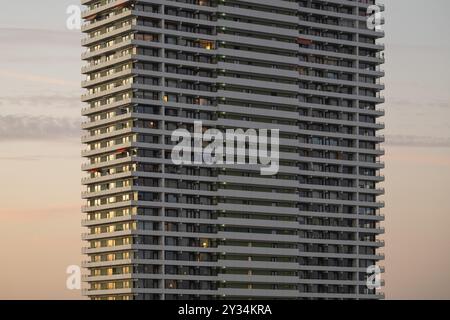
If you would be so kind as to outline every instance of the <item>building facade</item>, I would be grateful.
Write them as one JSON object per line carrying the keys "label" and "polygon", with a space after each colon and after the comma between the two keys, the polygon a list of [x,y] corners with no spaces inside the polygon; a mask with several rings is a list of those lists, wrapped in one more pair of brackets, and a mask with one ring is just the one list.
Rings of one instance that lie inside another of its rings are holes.
{"label": "building facade", "polygon": [[[83,184],[85,240],[86,295],[94,299],[381,299],[384,295],[366,285],[367,267],[379,264],[383,257],[379,250],[385,244],[379,237],[384,231],[380,224],[384,219],[380,211],[384,204],[379,198],[385,192],[380,188],[384,137],[378,134],[385,127],[379,120],[384,115],[381,78],[384,46],[378,42],[385,33],[367,28],[367,9],[375,0],[84,0],[83,53],[86,94],[81,98],[85,103],[82,141],[86,145]],[[280,170],[275,176],[263,176],[250,165],[173,165],[171,133],[178,127],[193,131],[194,121],[202,121],[204,128],[280,129]]]}

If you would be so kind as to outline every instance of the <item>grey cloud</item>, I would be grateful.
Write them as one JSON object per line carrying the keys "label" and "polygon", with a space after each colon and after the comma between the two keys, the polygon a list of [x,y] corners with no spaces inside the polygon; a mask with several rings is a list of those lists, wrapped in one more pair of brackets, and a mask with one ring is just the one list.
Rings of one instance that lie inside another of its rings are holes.
{"label": "grey cloud", "polygon": [[71,118],[58,118],[43,116],[15,115],[7,115],[5,116],[0,116],[0,141],[23,140],[58,140],[70,138],[78,138],[80,135],[80,120]]}
{"label": "grey cloud", "polygon": [[64,31],[24,28],[0,28],[0,41],[3,45],[8,44],[18,44],[23,45],[25,42],[28,46],[32,44],[37,44],[55,46],[75,46],[80,49],[81,32],[69,31]]}
{"label": "grey cloud", "polygon": [[22,156],[1,157],[0,156],[0,161],[11,161],[16,162],[20,161],[27,162],[37,161],[49,159],[56,159],[67,160],[80,159],[80,155],[75,155],[71,156],[69,155],[65,156],[51,155],[24,155]]}
{"label": "grey cloud", "polygon": [[9,105],[19,106],[40,105],[62,108],[64,107],[75,108],[80,108],[81,111],[82,104],[79,96],[73,95],[74,96],[66,95],[37,95],[33,96],[4,96],[0,97],[0,105],[8,106]]}
{"label": "grey cloud", "polygon": [[3,161],[11,161],[15,162],[20,161],[38,161],[39,159],[37,157],[33,156],[16,156],[14,157],[0,157],[0,160]]}
{"label": "grey cloud", "polygon": [[390,107],[416,107],[427,108],[432,107],[437,108],[450,109],[450,101],[439,100],[429,101],[423,101],[411,100],[395,98],[387,98],[387,102],[386,102],[389,106]]}
{"label": "grey cloud", "polygon": [[442,137],[418,136],[410,135],[390,135],[386,137],[386,145],[391,146],[417,147],[442,148],[450,148],[450,137],[446,138]]}

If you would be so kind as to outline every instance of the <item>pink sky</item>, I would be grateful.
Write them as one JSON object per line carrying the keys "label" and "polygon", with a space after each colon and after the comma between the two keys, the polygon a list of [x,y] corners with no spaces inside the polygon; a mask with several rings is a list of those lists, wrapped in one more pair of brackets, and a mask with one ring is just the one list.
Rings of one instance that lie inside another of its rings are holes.
{"label": "pink sky", "polygon": [[[0,65],[0,167],[1,186],[0,226],[2,262],[0,269],[0,299],[36,298],[63,299],[81,298],[80,292],[66,290],[66,266],[81,263],[81,191],[80,150],[78,126],[80,119],[80,61],[79,34],[64,30],[65,0],[52,9],[62,11],[57,19],[48,18],[42,26],[38,21],[26,20],[26,1],[18,0],[13,5],[23,6],[25,11],[21,30],[9,17],[0,17],[0,39],[2,46]],[[450,21],[445,14],[450,8],[448,0],[421,1],[417,0],[391,0],[387,3],[386,74],[386,131],[387,141],[385,197],[386,258],[385,291],[388,299],[431,298],[450,299],[450,199],[449,195],[450,163]]]}

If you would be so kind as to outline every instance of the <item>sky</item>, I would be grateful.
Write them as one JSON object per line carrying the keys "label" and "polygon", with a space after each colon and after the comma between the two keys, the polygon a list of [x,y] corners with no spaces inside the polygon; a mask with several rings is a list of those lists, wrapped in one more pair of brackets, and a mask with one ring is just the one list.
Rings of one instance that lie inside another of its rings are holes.
{"label": "sky", "polygon": [[[66,289],[66,268],[70,265],[79,265],[83,258],[81,254],[80,195],[81,163],[80,152],[82,148],[79,141],[81,61],[80,34],[66,29],[67,7],[79,1],[55,0],[28,1],[17,0],[2,4],[0,19],[0,177],[0,299],[81,299],[81,292]],[[385,216],[386,260],[382,263],[386,268],[384,293],[388,299],[450,299],[450,201],[448,184],[450,177],[450,22],[447,15],[450,10],[450,2],[446,0],[385,0],[386,10],[386,32],[385,97],[386,149]]]}

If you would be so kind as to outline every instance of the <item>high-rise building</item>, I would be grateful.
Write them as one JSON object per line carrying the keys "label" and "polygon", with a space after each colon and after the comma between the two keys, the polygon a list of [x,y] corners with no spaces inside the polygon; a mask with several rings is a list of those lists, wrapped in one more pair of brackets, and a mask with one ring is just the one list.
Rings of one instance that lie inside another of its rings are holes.
{"label": "high-rise building", "polygon": [[[380,188],[384,137],[377,133],[385,127],[379,120],[385,113],[378,105],[384,102],[381,82],[384,45],[377,42],[385,33],[367,28],[367,10],[373,0],[85,0],[83,45],[87,50],[83,55],[86,93],[81,99],[87,104],[82,113],[88,119],[83,125],[86,163],[82,169],[87,173],[82,183],[86,186],[83,224],[89,232],[82,236],[86,243],[86,295],[93,299],[378,299],[384,296],[366,285],[367,267],[379,264],[383,257],[379,250],[385,244],[379,237],[383,232],[380,196],[385,192]],[[263,176],[254,167],[246,165],[175,165],[171,158],[171,134],[177,127],[193,131],[194,122],[201,120],[205,128],[280,129],[280,170],[275,176]]]}

